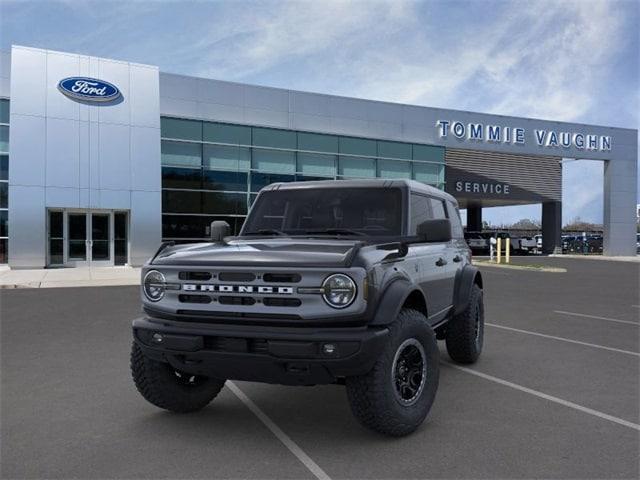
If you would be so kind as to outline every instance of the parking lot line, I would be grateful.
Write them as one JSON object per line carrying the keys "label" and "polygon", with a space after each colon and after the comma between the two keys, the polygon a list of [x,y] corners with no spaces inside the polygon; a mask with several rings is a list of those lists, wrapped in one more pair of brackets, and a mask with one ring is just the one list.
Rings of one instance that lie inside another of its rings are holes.
{"label": "parking lot line", "polygon": [[320,480],[331,480],[329,476],[283,431],[233,382],[227,380],[226,385],[236,397],[248,407],[251,412],[255,414],[258,418],[282,443],[304,465],[314,476]]}
{"label": "parking lot line", "polygon": [[478,371],[473,369],[454,364],[447,361],[442,361],[442,363],[453,368],[482,378],[523,392],[571,408],[621,425],[630,428],[640,431],[640,425],[587,407],[535,390]]}
{"label": "parking lot line", "polygon": [[577,313],[573,312],[563,311],[554,310],[554,313],[562,314],[565,315],[595,319],[613,322],[627,324],[635,325],[636,326],[640,326],[640,323],[631,321],[628,321],[606,317]]}
{"label": "parking lot line", "polygon": [[485,323],[485,325],[492,327],[520,333],[532,335],[566,342],[601,349],[640,357],[640,353],[631,351],[614,348],[580,341],[569,339],[564,337],[560,337],[524,330],[514,328],[490,323]]}

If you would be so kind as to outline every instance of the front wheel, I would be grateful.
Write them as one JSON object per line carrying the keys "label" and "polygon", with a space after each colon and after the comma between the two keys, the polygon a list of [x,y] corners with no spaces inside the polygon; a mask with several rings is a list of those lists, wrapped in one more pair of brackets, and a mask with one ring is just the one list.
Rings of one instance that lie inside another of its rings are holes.
{"label": "front wheel", "polygon": [[412,309],[403,309],[394,323],[390,326],[390,335],[384,350],[369,373],[359,376],[346,378],[346,389],[353,414],[364,426],[378,432],[393,436],[403,436],[413,432],[422,424],[433,404],[439,381],[439,353],[435,336],[424,315]]}
{"label": "front wheel", "polygon": [[225,381],[207,377],[185,373],[174,369],[170,364],[154,360],[145,356],[139,346],[134,342],[132,346],[131,359],[131,370],[134,382],[139,392],[147,401],[160,408],[179,413],[185,413],[197,411],[208,405],[218,394],[224,386]]}

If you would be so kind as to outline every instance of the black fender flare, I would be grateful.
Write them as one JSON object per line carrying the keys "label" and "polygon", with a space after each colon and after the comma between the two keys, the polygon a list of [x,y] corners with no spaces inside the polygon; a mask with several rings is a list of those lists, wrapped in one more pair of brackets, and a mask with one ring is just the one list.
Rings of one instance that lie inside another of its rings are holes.
{"label": "black fender flare", "polygon": [[476,283],[482,288],[483,286],[482,276],[478,268],[470,264],[466,264],[457,274],[456,277],[454,295],[454,316],[464,311],[467,306],[471,291],[472,286]]}
{"label": "black fender flare", "polygon": [[426,300],[422,291],[419,287],[403,277],[397,277],[393,280],[383,289],[376,311],[370,324],[378,326],[383,325],[387,325],[393,322],[397,317],[405,302],[410,295],[417,291],[421,296],[426,306]]}

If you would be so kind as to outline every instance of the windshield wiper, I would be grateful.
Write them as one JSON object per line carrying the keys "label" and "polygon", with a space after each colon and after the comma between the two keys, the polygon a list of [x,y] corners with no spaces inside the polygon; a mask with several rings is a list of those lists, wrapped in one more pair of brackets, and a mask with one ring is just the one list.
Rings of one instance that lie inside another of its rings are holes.
{"label": "windshield wiper", "polygon": [[247,232],[243,235],[271,235],[286,236],[287,234],[279,230],[275,229],[259,229],[259,230],[252,232]]}
{"label": "windshield wiper", "polygon": [[346,228],[328,228],[321,230],[306,230],[304,234],[318,234],[341,235],[348,235],[365,236],[365,234],[361,232],[354,230]]}

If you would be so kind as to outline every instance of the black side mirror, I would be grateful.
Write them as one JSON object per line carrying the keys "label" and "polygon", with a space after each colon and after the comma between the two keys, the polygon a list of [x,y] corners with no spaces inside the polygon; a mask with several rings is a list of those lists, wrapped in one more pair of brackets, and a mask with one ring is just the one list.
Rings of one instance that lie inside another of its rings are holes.
{"label": "black side mirror", "polygon": [[211,240],[214,242],[221,242],[225,237],[230,235],[230,225],[225,221],[214,221],[211,223],[210,230]]}
{"label": "black side mirror", "polygon": [[451,224],[448,219],[434,219],[430,220],[427,220],[421,223],[417,227],[417,235],[422,241],[435,243],[440,242],[447,242],[452,239]]}

